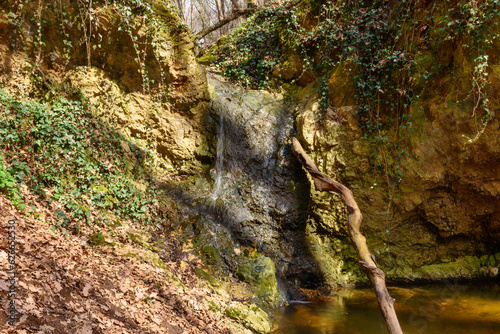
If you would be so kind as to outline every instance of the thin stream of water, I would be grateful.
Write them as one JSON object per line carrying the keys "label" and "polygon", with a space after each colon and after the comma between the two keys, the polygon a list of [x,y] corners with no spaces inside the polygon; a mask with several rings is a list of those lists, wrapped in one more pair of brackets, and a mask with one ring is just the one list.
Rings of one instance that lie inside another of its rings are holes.
{"label": "thin stream of water", "polygon": [[215,167],[216,177],[214,184],[212,196],[213,200],[215,200],[220,197],[222,186],[223,167],[224,159],[224,119],[222,113],[220,115],[220,120],[218,137],[217,144],[216,163]]}

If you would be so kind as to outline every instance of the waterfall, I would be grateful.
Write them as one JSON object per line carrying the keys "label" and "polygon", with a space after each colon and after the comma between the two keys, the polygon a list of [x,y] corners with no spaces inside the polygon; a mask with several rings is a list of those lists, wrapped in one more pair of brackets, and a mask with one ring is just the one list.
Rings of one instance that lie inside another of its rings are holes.
{"label": "waterfall", "polygon": [[[207,200],[206,205],[200,213],[210,219],[206,227],[210,232],[209,241],[231,266],[240,267],[239,258],[233,251],[238,247],[225,239],[237,241],[243,245],[255,248],[259,252],[277,260],[275,264],[279,271],[285,273],[288,268],[307,271],[309,267],[304,269],[299,266],[291,265],[296,248],[302,246],[303,232],[296,227],[303,219],[297,205],[296,192],[290,188],[295,182],[288,163],[291,159],[291,153],[287,144],[288,135],[293,128],[293,116],[289,111],[295,108],[293,103],[288,104],[281,95],[275,96],[267,91],[247,91],[228,83],[212,73],[208,78],[210,85],[213,89],[209,117],[206,123],[217,138],[214,142],[216,151],[214,164],[209,172],[212,183],[203,198]],[[227,234],[222,238],[223,231]]]}
{"label": "waterfall", "polygon": [[218,137],[217,146],[216,161],[215,170],[216,176],[213,189],[212,195],[212,199],[215,200],[220,197],[222,189],[222,182],[223,166],[224,154],[223,156],[224,148],[224,126],[223,121],[224,121],[222,113],[220,115],[220,120]]}

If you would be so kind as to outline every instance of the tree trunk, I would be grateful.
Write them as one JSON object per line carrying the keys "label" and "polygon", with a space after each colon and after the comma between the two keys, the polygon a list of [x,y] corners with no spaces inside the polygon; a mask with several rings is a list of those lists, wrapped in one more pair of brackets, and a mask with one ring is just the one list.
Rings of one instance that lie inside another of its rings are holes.
{"label": "tree trunk", "polygon": [[385,274],[377,265],[375,258],[370,252],[366,242],[366,238],[360,233],[360,227],[362,219],[362,215],[351,190],[334,180],[320,172],[310,157],[306,154],[298,140],[292,137],[292,149],[295,155],[312,177],[318,190],[342,195],[348,210],[348,218],[349,224],[348,229],[350,239],[357,253],[359,264],[361,268],[368,276],[374,288],[380,309],[385,319],[390,334],[403,334],[393,306],[395,300],[390,297],[385,284]]}
{"label": "tree trunk", "polygon": [[225,6],[222,0],[215,0],[216,7],[217,11],[217,17],[219,22],[223,20],[225,16]]}
{"label": "tree trunk", "polygon": [[186,18],[184,14],[184,4],[182,0],[176,0],[177,6],[178,8],[182,18],[186,20]]}

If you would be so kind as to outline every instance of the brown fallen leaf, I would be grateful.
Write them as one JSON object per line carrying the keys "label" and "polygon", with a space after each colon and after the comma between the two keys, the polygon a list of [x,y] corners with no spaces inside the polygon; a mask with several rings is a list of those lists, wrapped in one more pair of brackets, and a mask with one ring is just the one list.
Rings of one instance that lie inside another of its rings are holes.
{"label": "brown fallen leaf", "polygon": [[124,279],[126,280],[120,281],[119,286],[119,288],[122,293],[126,293],[129,289],[129,279]]}
{"label": "brown fallen leaf", "polygon": [[4,290],[5,291],[9,291],[9,285],[5,282],[7,281],[1,280],[0,281],[0,289]]}
{"label": "brown fallen leaf", "polygon": [[54,287],[54,291],[55,293],[59,293],[62,289],[62,287],[60,283],[56,281],[54,282],[53,283]]}
{"label": "brown fallen leaf", "polygon": [[86,324],[81,328],[77,329],[76,334],[91,334],[93,333],[92,326],[90,324]]}
{"label": "brown fallen leaf", "polygon": [[85,297],[89,296],[89,291],[91,290],[92,286],[88,283],[87,282],[82,290],[82,293]]}
{"label": "brown fallen leaf", "polygon": [[5,251],[1,250],[0,251],[0,265],[3,265],[5,261],[6,263],[8,259],[8,255]]}

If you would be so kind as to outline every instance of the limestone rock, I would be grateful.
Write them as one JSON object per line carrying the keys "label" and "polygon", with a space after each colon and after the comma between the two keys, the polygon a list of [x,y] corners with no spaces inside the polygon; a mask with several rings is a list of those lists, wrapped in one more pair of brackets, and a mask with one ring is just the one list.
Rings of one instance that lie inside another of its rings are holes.
{"label": "limestone rock", "polygon": [[[478,133],[478,127],[471,115],[472,102],[451,103],[452,96],[432,97],[411,109],[416,116],[418,107],[424,108],[425,116],[414,121],[419,130],[412,134],[406,150],[409,156],[399,159],[387,158],[389,169],[398,166],[403,176],[392,202],[388,207],[387,182],[380,171],[371,167],[370,142],[362,138],[354,107],[341,106],[334,109],[335,118],[325,115],[321,122],[315,119],[317,99],[310,90],[304,97],[297,116],[297,129],[298,135],[321,170],[351,188],[363,212],[363,228],[372,252],[376,253],[378,262],[386,272],[389,279],[411,280],[420,279],[440,279],[448,277],[476,278],[492,275],[496,264],[489,265],[466,258],[478,254],[486,256],[497,249],[500,235],[499,168],[500,136],[498,130],[500,122],[498,117],[491,118],[483,133]],[[312,251],[327,281],[346,284],[364,278],[356,267],[350,247],[339,247],[338,243],[349,244],[345,227],[345,206],[337,198],[317,192],[311,184],[312,215],[307,230]],[[498,84],[497,68],[493,64],[490,88]],[[491,92],[490,105],[500,105],[496,93]],[[326,243],[324,238],[334,238]]]}
{"label": "limestone rock", "polygon": [[279,292],[275,274],[276,270],[273,262],[269,257],[262,256],[245,264],[236,270],[236,275],[243,280],[251,284],[255,289],[257,301],[269,308],[274,308],[284,303],[284,299]]}
{"label": "limestone rock", "polygon": [[270,333],[272,326],[268,315],[260,308],[252,303],[247,304],[237,304],[230,306],[225,309],[225,315],[232,319],[233,319],[240,323],[247,328],[251,330],[255,333]]}
{"label": "limestone rock", "polygon": [[158,158],[163,160],[163,166],[176,165],[183,161],[191,161],[195,159],[195,153],[200,136],[189,119],[175,112],[168,104],[157,102],[150,96],[138,92],[126,93],[102,70],[92,67],[79,67],[67,73],[68,80],[72,86],[79,89],[92,103],[96,108],[96,112],[107,120],[110,125],[114,125],[125,135],[136,140],[143,148],[147,148],[147,142],[158,154]]}

